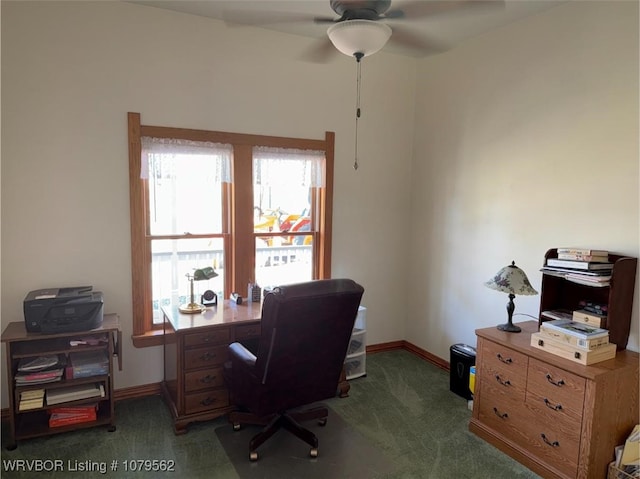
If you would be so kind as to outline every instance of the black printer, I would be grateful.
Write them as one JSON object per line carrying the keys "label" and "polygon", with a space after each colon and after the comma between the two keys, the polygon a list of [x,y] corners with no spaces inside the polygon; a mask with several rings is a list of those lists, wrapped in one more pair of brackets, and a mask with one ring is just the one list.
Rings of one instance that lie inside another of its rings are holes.
{"label": "black printer", "polygon": [[49,334],[71,332],[86,331],[100,327],[103,321],[103,293],[92,291],[92,286],[41,289],[29,292],[24,301],[24,312],[26,331]]}

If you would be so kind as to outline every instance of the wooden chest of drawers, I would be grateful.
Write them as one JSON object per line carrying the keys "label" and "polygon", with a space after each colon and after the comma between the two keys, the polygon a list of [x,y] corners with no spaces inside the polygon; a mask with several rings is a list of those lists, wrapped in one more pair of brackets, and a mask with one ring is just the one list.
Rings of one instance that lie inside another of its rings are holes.
{"label": "wooden chest of drawers", "polygon": [[179,434],[185,433],[188,423],[212,419],[226,413],[231,409],[228,392],[223,377],[223,365],[227,358],[227,347],[231,342],[256,340],[260,334],[260,303],[248,303],[241,305],[225,301],[216,307],[208,309],[202,314],[189,315],[180,313],[176,308],[163,308],[165,318],[164,369],[163,395],[171,411],[174,421],[174,433]]}
{"label": "wooden chest of drawers", "polygon": [[616,358],[589,366],[584,366],[530,346],[530,335],[537,330],[537,322],[532,321],[518,324],[523,328],[523,333],[508,333],[492,328],[477,330],[478,342],[476,364],[476,380],[473,415],[469,428],[475,433],[542,476],[548,478],[602,479],[606,477],[608,464],[613,458],[614,447],[622,443],[639,420],[638,385],[639,354],[629,351],[618,351]]}

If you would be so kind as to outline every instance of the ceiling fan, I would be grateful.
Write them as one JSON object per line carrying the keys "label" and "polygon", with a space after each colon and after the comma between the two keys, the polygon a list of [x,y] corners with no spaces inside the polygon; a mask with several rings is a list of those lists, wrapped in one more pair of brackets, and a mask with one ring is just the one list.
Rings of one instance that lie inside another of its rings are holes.
{"label": "ceiling fan", "polygon": [[253,11],[248,15],[246,10],[242,12],[238,10],[225,12],[225,20],[230,23],[252,25],[299,22],[306,22],[318,24],[328,24],[327,36],[306,52],[305,59],[317,62],[326,62],[337,50],[349,56],[355,56],[357,60],[377,52],[389,41],[416,49],[424,55],[445,51],[449,47],[428,36],[426,32],[415,33],[409,29],[401,27],[403,22],[486,8],[504,7],[504,0],[404,0],[398,8],[392,7],[392,0],[330,0],[329,5],[337,16],[320,16],[304,15],[291,12]]}

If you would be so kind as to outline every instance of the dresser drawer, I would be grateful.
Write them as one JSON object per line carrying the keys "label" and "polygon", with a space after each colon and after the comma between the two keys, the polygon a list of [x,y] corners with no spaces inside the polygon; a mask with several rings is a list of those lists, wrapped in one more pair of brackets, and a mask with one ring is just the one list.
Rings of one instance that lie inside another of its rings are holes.
{"label": "dresser drawer", "polygon": [[185,413],[187,414],[221,408],[229,406],[229,396],[226,387],[218,389],[188,394],[185,395]]}
{"label": "dresser drawer", "polygon": [[525,397],[528,357],[518,352],[492,342],[484,340],[480,342],[480,363],[477,373],[481,382],[494,385],[499,386],[498,390],[502,391],[514,399],[524,401]]}
{"label": "dresser drawer", "polygon": [[185,347],[197,346],[215,344],[229,343],[230,337],[230,328],[219,328],[217,329],[209,329],[196,333],[184,334],[184,343]]}
{"label": "dresser drawer", "polygon": [[219,346],[204,348],[198,348],[185,351],[184,355],[185,359],[185,370],[189,370],[204,367],[209,367],[223,364],[227,356],[227,345]]}
{"label": "dresser drawer", "polygon": [[212,368],[194,371],[185,374],[185,392],[190,392],[224,385],[224,380],[221,366],[220,367]]}
{"label": "dresser drawer", "polygon": [[251,339],[259,337],[261,333],[261,328],[259,323],[254,324],[239,326],[235,327],[235,340],[240,342],[246,339]]}
{"label": "dresser drawer", "polygon": [[574,432],[564,428],[558,423],[554,423],[543,419],[539,416],[533,414],[531,420],[521,426],[523,431],[529,439],[526,448],[530,453],[563,473],[569,477],[576,477],[580,446],[579,428],[578,426]]}
{"label": "dresser drawer", "polygon": [[507,394],[500,394],[502,391],[496,389],[495,385],[485,382],[480,382],[480,400],[478,406],[478,416],[481,421],[511,440],[521,443],[519,437],[523,435],[518,425],[523,423],[526,419],[518,417],[528,412],[522,407],[522,402],[517,400]]}
{"label": "dresser drawer", "polygon": [[527,402],[557,413],[556,416],[567,416],[576,420],[579,424],[583,415],[583,409],[586,380],[564,370],[535,359],[531,358],[529,362],[527,381]]}

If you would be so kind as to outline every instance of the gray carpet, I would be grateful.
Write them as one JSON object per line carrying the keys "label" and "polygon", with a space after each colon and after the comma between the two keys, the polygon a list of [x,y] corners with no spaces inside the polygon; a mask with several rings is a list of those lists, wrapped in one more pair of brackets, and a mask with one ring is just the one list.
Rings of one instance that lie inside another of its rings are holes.
{"label": "gray carpet", "polygon": [[[235,469],[241,479],[283,479],[283,471],[287,471],[287,479],[323,479],[330,478],[353,479],[369,479],[380,474],[389,474],[393,472],[394,466],[379,449],[349,425],[334,411],[329,408],[329,417],[325,426],[319,426],[316,421],[306,421],[302,425],[313,432],[318,438],[318,458],[309,457],[310,446],[285,430],[280,430],[270,439],[258,448],[259,460],[254,462],[250,461],[248,445],[251,438],[262,429],[257,426],[243,426],[240,431],[234,431],[230,423],[215,430],[216,434]],[[365,457],[366,461],[356,460]]]}

